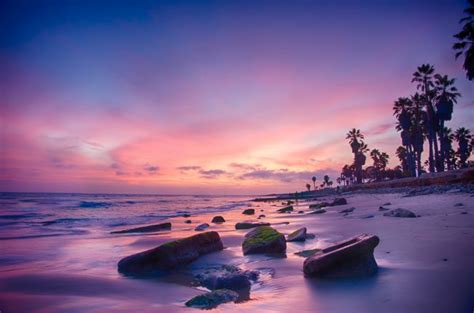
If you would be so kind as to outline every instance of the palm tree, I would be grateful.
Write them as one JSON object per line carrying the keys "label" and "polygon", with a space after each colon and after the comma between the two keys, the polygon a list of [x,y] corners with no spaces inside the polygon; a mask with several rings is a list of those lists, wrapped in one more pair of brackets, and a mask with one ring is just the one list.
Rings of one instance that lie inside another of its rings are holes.
{"label": "palm tree", "polygon": [[316,189],[316,183],[315,185],[316,181],[316,176],[313,176],[312,179],[313,184],[314,188],[315,191]]}
{"label": "palm tree", "polygon": [[306,187],[309,193],[310,189],[311,191],[311,186],[308,182],[306,185]]}
{"label": "palm tree", "polygon": [[439,133],[441,151],[440,156],[440,162],[438,170],[443,171],[444,169],[444,164],[446,161],[446,156],[447,152],[446,147],[442,144],[445,143],[444,136],[444,122],[451,120],[453,111],[453,105],[457,103],[457,99],[460,95],[457,89],[454,85],[455,79],[449,79],[447,75],[436,74],[435,77],[436,103],[437,113],[440,122]]}
{"label": "palm tree", "polygon": [[394,102],[393,109],[393,114],[398,120],[396,128],[399,131],[401,131],[402,143],[406,151],[405,158],[407,167],[406,168],[406,173],[411,172],[412,176],[416,176],[416,168],[414,152],[412,138],[414,137],[409,133],[415,129],[413,129],[414,117],[414,104],[412,100],[408,98],[400,98]]}
{"label": "palm tree", "polygon": [[422,169],[421,160],[421,156],[424,149],[424,142],[425,138],[424,131],[426,128],[426,122],[427,118],[426,113],[422,109],[423,102],[422,97],[418,92],[410,98],[414,105],[413,108],[413,115],[414,115],[412,127],[410,129],[410,135],[414,151],[416,162],[417,172],[417,176],[421,175]]}
{"label": "palm tree", "polygon": [[472,151],[471,138],[470,130],[463,127],[457,129],[454,135],[455,138],[458,143],[458,149],[457,154],[459,158],[459,166],[463,168],[463,167],[467,167],[467,163],[466,162],[470,155]]}
{"label": "palm tree", "polygon": [[365,163],[366,158],[364,154],[363,155],[363,150],[367,150],[367,146],[363,142],[364,137],[360,130],[354,128],[346,134],[346,139],[348,139],[351,146],[352,152],[354,156],[355,175],[358,183],[362,183],[362,167]]}
{"label": "palm tree", "polygon": [[407,173],[409,172],[408,159],[408,153],[409,153],[405,147],[403,146],[399,146],[396,151],[396,155],[399,159],[400,161],[400,163],[403,173]]}
{"label": "palm tree", "polygon": [[442,146],[444,147],[445,151],[445,158],[446,166],[448,170],[452,170],[456,164],[456,154],[454,150],[453,149],[452,144],[454,140],[454,134],[453,134],[451,129],[446,127],[444,127],[443,132],[443,137],[441,138],[442,142]]}
{"label": "palm tree", "polygon": [[474,80],[474,0],[469,0],[470,6],[463,11],[468,15],[461,19],[460,24],[464,23],[461,31],[453,36],[458,40],[453,46],[453,48],[456,52],[456,59],[464,53],[464,62],[463,67],[466,72],[466,75],[469,80]]}
{"label": "palm tree", "polygon": [[435,162],[438,157],[438,149],[437,138],[436,134],[439,128],[439,122],[435,111],[432,103],[432,99],[434,96],[433,90],[434,84],[433,80],[434,68],[431,64],[423,64],[417,68],[417,71],[413,73],[412,82],[417,82],[417,89],[421,90],[423,94],[422,101],[426,109],[428,119],[427,120],[427,124],[429,147],[429,166],[430,172],[435,172]]}

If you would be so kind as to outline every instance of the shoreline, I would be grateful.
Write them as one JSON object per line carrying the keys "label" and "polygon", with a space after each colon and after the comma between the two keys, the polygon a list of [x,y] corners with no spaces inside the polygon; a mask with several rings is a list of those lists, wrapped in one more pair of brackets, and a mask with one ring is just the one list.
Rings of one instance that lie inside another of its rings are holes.
{"label": "shoreline", "polygon": [[[277,213],[282,203],[252,202],[226,211],[174,217],[164,220],[173,224],[172,230],[163,232],[113,235],[99,230],[87,236],[64,236],[62,240],[55,238],[38,238],[31,241],[46,252],[50,249],[61,249],[60,264],[45,257],[34,267],[23,267],[2,271],[0,307],[7,312],[59,312],[71,310],[79,312],[125,312],[141,306],[144,312],[199,312],[199,310],[185,307],[184,302],[204,291],[190,284],[189,277],[178,271],[166,277],[138,279],[120,275],[117,271],[117,262],[123,257],[158,246],[165,242],[197,234],[194,228],[203,222],[212,225],[206,230],[219,232],[225,246],[224,250],[203,256],[185,267],[184,272],[219,264],[230,264],[249,270],[265,268],[274,270],[274,275],[266,276],[262,283],[252,287],[251,300],[237,304],[229,303],[219,306],[211,312],[281,312],[291,310],[302,312],[346,312],[350,311],[379,312],[418,312],[422,311],[441,312],[471,312],[474,305],[472,294],[474,278],[474,248],[474,217],[473,194],[452,188],[452,192],[434,193],[407,197],[402,193],[351,193],[343,195],[349,203],[340,206],[328,207],[326,213],[318,215],[308,214],[310,201],[299,201],[293,213]],[[371,278],[356,280],[322,280],[305,278],[301,269],[305,258],[293,254],[299,251],[315,248],[319,249],[361,233],[370,233],[379,236],[381,241],[374,254],[379,266],[379,273]],[[301,227],[307,227],[317,238],[300,242],[288,242],[286,258],[275,258],[264,255],[243,255],[241,245],[247,230],[235,230],[235,224],[245,220],[269,222],[276,229],[286,235]],[[414,219],[385,217],[377,208],[389,202],[389,208],[406,208],[421,216]],[[26,241],[8,241],[8,247],[21,250]],[[227,221],[222,224],[209,223],[214,215],[222,215]],[[256,211],[254,216],[243,215],[242,210],[252,207]],[[355,206],[354,212],[344,215],[339,211]],[[325,196],[320,201],[332,201],[335,196]],[[93,306],[100,297],[102,305]],[[258,214],[266,214],[265,218],[257,219]],[[298,214],[298,210],[304,210],[306,214]],[[192,223],[186,224],[185,219],[190,219]]]}

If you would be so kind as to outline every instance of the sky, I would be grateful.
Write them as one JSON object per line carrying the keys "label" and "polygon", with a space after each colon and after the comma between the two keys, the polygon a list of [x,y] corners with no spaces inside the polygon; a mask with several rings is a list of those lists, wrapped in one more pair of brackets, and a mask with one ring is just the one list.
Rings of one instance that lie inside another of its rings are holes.
{"label": "sky", "polygon": [[392,103],[399,97],[414,94],[416,87],[411,82],[411,74],[423,63],[432,63],[438,72],[456,78],[456,85],[462,95],[447,126],[473,128],[474,110],[474,85],[465,78],[461,60],[456,61],[451,47],[467,2],[454,0],[438,1],[266,1],[29,1],[1,1],[0,13],[0,191],[116,193],[205,194],[252,194],[303,190],[314,174],[320,180],[326,174],[335,179],[344,164],[351,164],[353,156],[344,135],[353,127],[361,129],[369,146],[386,152],[391,156],[389,167],[398,165],[394,152],[401,140],[394,127],[396,121],[392,114]]}

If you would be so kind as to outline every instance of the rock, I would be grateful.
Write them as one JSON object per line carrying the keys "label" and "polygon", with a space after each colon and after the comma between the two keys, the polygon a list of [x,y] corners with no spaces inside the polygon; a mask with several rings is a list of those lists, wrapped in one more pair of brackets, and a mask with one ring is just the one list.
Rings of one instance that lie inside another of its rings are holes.
{"label": "rock", "polygon": [[303,269],[305,276],[312,277],[342,277],[365,276],[371,275],[377,272],[378,268],[377,264],[373,255],[374,248],[378,245],[379,241],[378,236],[363,234],[335,244],[316,253],[308,258],[304,262]]}
{"label": "rock", "polygon": [[243,255],[264,253],[267,254],[281,254],[286,252],[286,241],[284,235],[269,226],[262,226],[252,230],[248,235],[247,233],[246,238],[242,244]]}
{"label": "rock", "polygon": [[166,230],[170,230],[171,228],[171,223],[167,222],[163,223],[146,226],[129,229],[111,232],[111,234],[134,233],[138,233],[153,232]]}
{"label": "rock", "polygon": [[185,223],[190,224],[193,222],[190,220],[186,220]]}
{"label": "rock", "polygon": [[194,276],[200,285],[210,290],[223,289],[229,289],[238,292],[242,301],[242,295],[247,296],[249,295],[251,286],[251,281],[255,282],[259,277],[259,271],[242,271],[239,267],[231,265],[223,265],[223,266],[208,269]]}
{"label": "rock", "polygon": [[288,242],[297,241],[305,241],[306,239],[307,230],[306,226],[295,231],[288,235],[287,240]]}
{"label": "rock", "polygon": [[344,198],[337,198],[329,205],[332,206],[345,205],[347,204],[347,200]]}
{"label": "rock", "polygon": [[187,264],[195,260],[201,256],[213,252],[223,250],[223,244],[219,235],[217,232],[212,231],[198,234],[181,239],[165,243],[155,248],[126,257],[119,261],[118,266],[118,271],[124,274],[137,275],[169,269],[175,268],[181,265]]}
{"label": "rock", "polygon": [[393,217],[410,218],[414,218],[416,217],[415,213],[405,209],[398,208],[393,210],[392,210],[383,214],[385,216]]}
{"label": "rock", "polygon": [[350,213],[354,211],[355,209],[355,207],[350,207],[352,208],[347,208],[340,211],[338,212],[341,213]]}
{"label": "rock", "polygon": [[391,205],[391,202],[386,202],[388,203],[384,203],[383,206],[386,206]]}
{"label": "rock", "polygon": [[469,213],[466,211],[464,211],[459,214],[465,215]]}
{"label": "rock", "polygon": [[214,216],[211,222],[214,223],[224,223],[225,221],[225,219],[221,216]]}
{"label": "rock", "polygon": [[239,294],[234,291],[226,289],[219,289],[196,296],[186,302],[185,304],[187,307],[191,307],[203,309],[210,309],[214,308],[223,303],[232,302],[236,301],[239,297]]}
{"label": "rock", "polygon": [[249,215],[254,215],[255,213],[255,209],[245,209],[242,213],[242,214]]}
{"label": "rock", "polygon": [[310,204],[309,207],[311,209],[318,209],[323,207],[330,206],[330,203],[326,202],[320,202],[322,203],[314,204]]}
{"label": "rock", "polygon": [[298,211],[298,214],[302,214],[306,213],[302,210]]}
{"label": "rock", "polygon": [[389,209],[382,206],[380,206],[379,209],[379,211],[388,211]]}
{"label": "rock", "polygon": [[184,217],[189,217],[192,216],[188,213],[185,213],[181,216]]}
{"label": "rock", "polygon": [[288,213],[293,211],[293,206],[288,206],[277,210],[278,213]]}
{"label": "rock", "polygon": [[306,238],[307,240],[314,239],[316,237],[315,234],[309,233],[306,234]]}
{"label": "rock", "polygon": [[307,214],[322,214],[326,212],[326,210],[324,209],[319,209],[312,211]]}
{"label": "rock", "polygon": [[366,215],[359,217],[362,219],[368,219],[376,217],[375,216],[371,214]]}
{"label": "rock", "polygon": [[260,223],[246,222],[240,222],[235,225],[235,229],[248,229],[257,227],[262,226],[268,226],[271,224],[269,223],[264,223],[258,222]]}
{"label": "rock", "polygon": [[263,214],[262,214],[258,216],[258,219],[264,218],[267,216]]}
{"label": "rock", "polygon": [[297,255],[301,257],[305,257],[306,258],[322,250],[320,249],[307,249],[309,250],[303,250],[295,253],[293,254]]}
{"label": "rock", "polygon": [[461,207],[464,206],[463,203],[457,203],[453,206],[457,207]]}
{"label": "rock", "polygon": [[199,225],[195,228],[195,231],[202,231],[209,227],[210,225],[208,223],[204,223]]}

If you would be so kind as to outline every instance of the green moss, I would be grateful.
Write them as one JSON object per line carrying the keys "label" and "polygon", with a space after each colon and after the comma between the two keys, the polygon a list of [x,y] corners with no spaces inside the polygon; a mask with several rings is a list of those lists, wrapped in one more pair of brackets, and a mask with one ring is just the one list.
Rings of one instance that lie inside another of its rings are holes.
{"label": "green moss", "polygon": [[269,226],[260,226],[253,231],[253,235],[246,238],[244,242],[243,243],[243,248],[245,249],[250,247],[264,245],[270,242],[279,238],[282,234],[277,231],[271,227]]}

